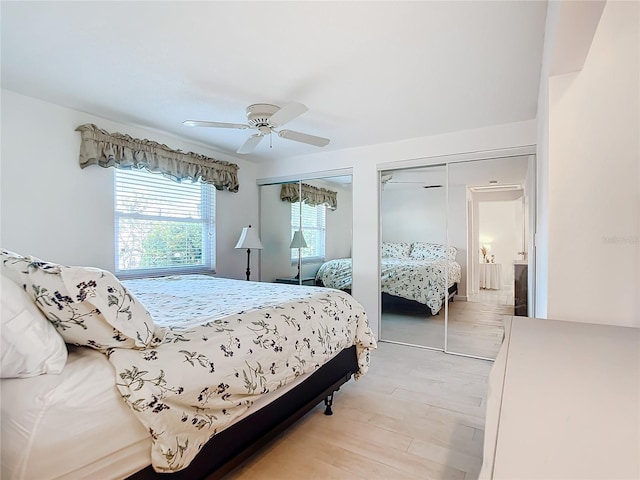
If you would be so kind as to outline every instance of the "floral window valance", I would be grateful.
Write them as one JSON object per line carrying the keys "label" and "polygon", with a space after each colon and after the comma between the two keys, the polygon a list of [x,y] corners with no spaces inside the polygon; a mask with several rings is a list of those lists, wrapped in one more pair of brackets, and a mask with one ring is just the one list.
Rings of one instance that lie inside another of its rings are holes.
{"label": "floral window valance", "polygon": [[[322,188],[302,183],[301,186],[301,191],[302,201],[311,206],[324,205],[333,210],[337,210],[337,192]],[[299,194],[299,183],[288,183],[282,184],[280,197],[282,201],[288,201],[292,203],[300,201]]]}
{"label": "floral window valance", "polygon": [[86,124],[77,126],[76,131],[81,132],[81,142],[79,160],[81,168],[96,164],[103,167],[128,168],[143,168],[151,172],[158,172],[177,181],[188,179],[213,185],[218,190],[228,190],[232,192],[237,192],[239,187],[237,171],[239,167],[232,163],[218,160],[199,154],[172,149],[165,145],[146,139],[137,139],[121,133],[110,133],[92,124]]}

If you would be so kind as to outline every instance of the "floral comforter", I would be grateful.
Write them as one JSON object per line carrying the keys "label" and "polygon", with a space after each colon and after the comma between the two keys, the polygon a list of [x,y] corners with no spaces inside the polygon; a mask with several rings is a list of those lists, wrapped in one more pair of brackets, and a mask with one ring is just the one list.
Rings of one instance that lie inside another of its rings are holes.
{"label": "floral comforter", "polygon": [[324,288],[261,283],[224,279],[201,275],[131,280],[123,282],[147,308],[156,324],[169,328],[163,343],[155,348],[139,349],[110,349],[108,358],[115,367],[117,388],[142,423],[148,428],[152,438],[152,464],[157,472],[171,472],[185,468],[210,438],[248,410],[259,395],[271,392],[320,366],[344,348],[356,345],[360,376],[368,370],[370,352],[376,344],[362,306],[346,293]]}
{"label": "floral comforter", "polygon": [[[418,302],[428,306],[434,316],[440,310],[447,295],[447,288],[460,281],[461,275],[461,266],[456,262],[442,259],[434,260],[415,260],[407,258],[381,258],[381,292]],[[350,289],[352,281],[352,267],[351,258],[345,258],[332,260],[323,264],[318,271],[316,277],[326,287],[341,289]]]}

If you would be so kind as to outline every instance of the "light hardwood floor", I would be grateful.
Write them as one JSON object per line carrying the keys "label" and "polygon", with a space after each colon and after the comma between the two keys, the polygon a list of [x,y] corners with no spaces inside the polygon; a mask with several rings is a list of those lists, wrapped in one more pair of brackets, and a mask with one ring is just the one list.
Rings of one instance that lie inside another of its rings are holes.
{"label": "light hardwood floor", "polygon": [[488,375],[493,362],[445,354],[441,352],[381,342],[373,354],[369,373],[359,380],[347,382],[335,395],[333,416],[324,416],[322,406],[317,407],[227,477],[231,479],[476,479],[481,466],[484,422]]}

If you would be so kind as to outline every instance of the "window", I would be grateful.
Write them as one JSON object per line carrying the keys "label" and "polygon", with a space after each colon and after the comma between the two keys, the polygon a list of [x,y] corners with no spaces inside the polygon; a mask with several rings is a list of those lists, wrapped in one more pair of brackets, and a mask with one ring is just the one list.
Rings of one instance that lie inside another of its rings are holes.
{"label": "window", "polygon": [[163,176],[142,170],[115,170],[115,241],[116,273],[123,276],[159,273],[180,273],[214,269],[215,235],[214,219],[215,205],[215,191],[212,186],[198,182],[178,183]]}
{"label": "window", "polygon": [[[308,247],[301,250],[303,263],[324,261],[325,255],[325,227],[326,209],[325,205],[310,206],[302,202],[302,229],[305,240]],[[291,203],[291,239],[293,237],[294,232],[300,229],[300,202]],[[297,263],[298,259],[298,249],[294,247],[291,251],[291,259],[292,263]]]}

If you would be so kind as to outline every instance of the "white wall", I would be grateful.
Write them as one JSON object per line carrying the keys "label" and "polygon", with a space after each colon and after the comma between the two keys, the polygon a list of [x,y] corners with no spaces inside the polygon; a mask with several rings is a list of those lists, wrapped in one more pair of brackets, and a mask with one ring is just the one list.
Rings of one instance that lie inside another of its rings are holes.
{"label": "white wall", "polygon": [[[258,224],[258,191],[255,181],[257,168],[252,163],[218,153],[201,146],[187,143],[175,137],[129,125],[125,125],[7,91],[2,89],[1,121],[2,137],[0,172],[0,242],[4,248],[65,264],[88,265],[114,270],[113,170],[94,166],[81,169],[78,162],[80,134],[74,130],[79,125],[91,122],[108,131],[126,133],[138,138],[148,138],[168,145],[173,148],[192,151],[239,164],[240,191],[236,194],[225,191],[216,193],[217,249],[217,275],[233,278],[243,278],[246,267],[246,257],[234,248],[243,226],[252,223]],[[252,267],[258,269],[257,257]]]}
{"label": "white wall", "polygon": [[640,327],[640,97],[640,24],[640,3],[610,1],[606,5],[582,70],[549,78],[548,225],[548,318]]}
{"label": "white wall", "polygon": [[309,155],[282,160],[262,165],[259,174],[259,178],[271,178],[353,167],[353,294],[365,307],[374,333],[379,331],[379,240],[380,233],[379,210],[379,170],[438,163],[437,156],[490,151],[536,144],[536,121],[528,121],[464,131],[391,143]]}
{"label": "white wall", "polygon": [[538,99],[536,155],[536,214],[535,223],[536,227],[535,236],[535,269],[536,277],[535,300],[535,315],[539,318],[548,318],[548,247],[549,237],[548,224],[549,202],[549,191],[548,186],[549,176],[549,77],[555,49],[558,42],[558,28],[562,1],[548,2],[546,20],[540,83]]}

